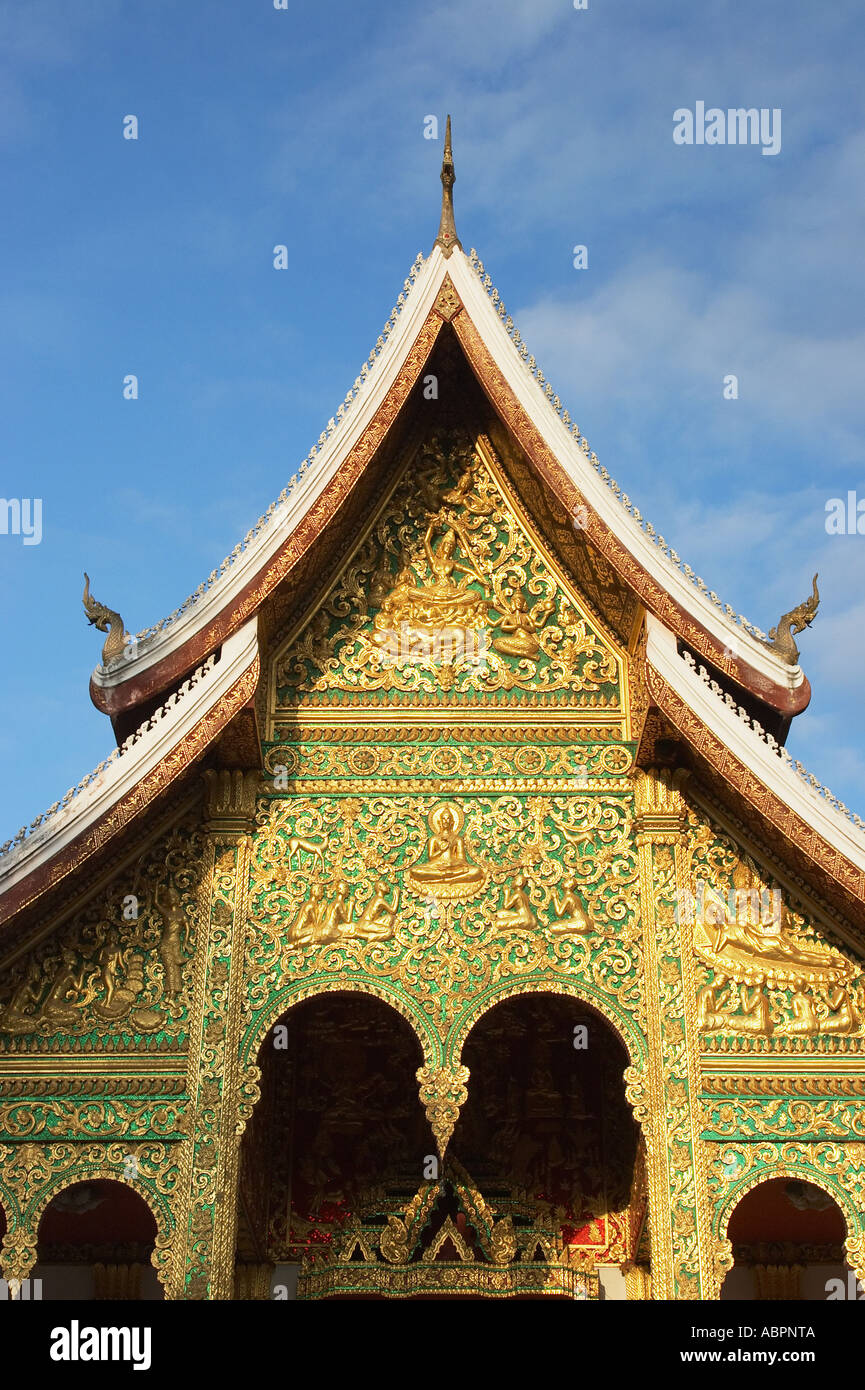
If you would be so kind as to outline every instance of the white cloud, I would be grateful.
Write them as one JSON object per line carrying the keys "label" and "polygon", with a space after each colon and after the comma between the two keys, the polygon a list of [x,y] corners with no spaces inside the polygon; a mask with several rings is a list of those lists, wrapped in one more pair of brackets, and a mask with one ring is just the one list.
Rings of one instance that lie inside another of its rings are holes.
{"label": "white cloud", "polygon": [[586,297],[546,297],[514,314],[521,332],[563,398],[587,403],[618,398],[655,409],[692,395],[713,403],[722,399],[723,377],[729,373],[737,375],[739,395],[757,415],[777,423],[819,427],[824,447],[833,440],[833,413],[840,412],[843,418],[837,443],[849,449],[848,421],[859,419],[865,425],[865,405],[861,385],[865,346],[865,331],[830,336],[784,331],[773,321],[772,304],[756,287],[714,283],[706,276],[645,260],[629,265]]}

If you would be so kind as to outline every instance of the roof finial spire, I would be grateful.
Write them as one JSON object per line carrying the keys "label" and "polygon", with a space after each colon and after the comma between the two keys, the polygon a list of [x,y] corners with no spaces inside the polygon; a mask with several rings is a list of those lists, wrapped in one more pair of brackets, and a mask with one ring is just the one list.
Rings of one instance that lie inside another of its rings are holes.
{"label": "roof finial spire", "polygon": [[446,130],[441,175],[440,175],[443,188],[441,216],[439,230],[434,245],[441,246],[445,258],[449,257],[455,247],[462,249],[461,243],[457,237],[454,218],[452,189],[455,179],[451,142],[451,118],[448,114],[446,122]]}

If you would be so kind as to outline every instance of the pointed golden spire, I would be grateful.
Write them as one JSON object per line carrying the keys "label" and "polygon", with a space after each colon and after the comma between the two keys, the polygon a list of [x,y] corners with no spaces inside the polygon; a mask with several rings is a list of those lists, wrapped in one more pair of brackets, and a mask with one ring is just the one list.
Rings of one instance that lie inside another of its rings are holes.
{"label": "pointed golden spire", "polygon": [[451,144],[451,116],[447,115],[441,178],[443,188],[442,197],[442,206],[439,230],[434,244],[441,247],[446,258],[450,256],[455,247],[462,249],[461,243],[457,237],[454,218],[452,190],[455,178]]}

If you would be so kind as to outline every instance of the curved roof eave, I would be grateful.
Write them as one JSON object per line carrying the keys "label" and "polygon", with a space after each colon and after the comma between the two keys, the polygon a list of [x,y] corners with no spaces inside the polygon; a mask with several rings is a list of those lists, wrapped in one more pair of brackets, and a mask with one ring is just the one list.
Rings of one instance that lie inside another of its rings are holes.
{"label": "curved roof eave", "polygon": [[789,666],[763,639],[759,630],[717,599],[648,524],[644,531],[640,515],[597,459],[525,349],[517,350],[518,335],[487,275],[482,283],[483,266],[473,254],[455,268],[454,280],[467,308],[467,322],[459,315],[454,322],[458,337],[493,402],[501,409],[508,405],[502,386],[512,395],[524,419],[506,419],[525,451],[573,516],[580,515],[581,528],[650,609],[724,672],[785,715],[797,713],[809,702],[810,688],[800,666]]}
{"label": "curved roof eave", "polygon": [[[353,477],[340,480],[339,504],[378,446],[421,371],[444,321],[450,321],[483,387],[521,446],[572,515],[581,515],[582,528],[651,610],[708,660],[785,717],[797,713],[807,705],[811,689],[800,667],[789,665],[766,644],[758,630],[724,606],[654,532],[604,471],[530,358],[517,333],[475,255],[455,248],[447,255],[437,244],[424,262],[417,258],[399,301],[362,374],[288,488],[222,566],[169,620],[138,636],[117,663],[96,669],[91,678],[91,695],[98,708],[114,716],[156,696],[211,651],[254,612],[325,525],[336,506],[328,499],[347,460],[354,459]],[[456,295],[451,303],[445,281],[449,278]]]}
{"label": "curved roof eave", "polygon": [[218,660],[210,658],[106,760],[48,812],[4,847],[0,862],[0,925],[20,911],[104,846],[158,797],[192,764],[254,695],[260,671],[256,617],[224,643]]}
{"label": "curved roof eave", "polygon": [[663,714],[712,766],[741,793],[782,833],[796,855],[806,855],[861,903],[865,902],[865,823],[842,804],[727,695],[693,659],[679,654],[674,634],[650,614],[646,654],[649,693]]}

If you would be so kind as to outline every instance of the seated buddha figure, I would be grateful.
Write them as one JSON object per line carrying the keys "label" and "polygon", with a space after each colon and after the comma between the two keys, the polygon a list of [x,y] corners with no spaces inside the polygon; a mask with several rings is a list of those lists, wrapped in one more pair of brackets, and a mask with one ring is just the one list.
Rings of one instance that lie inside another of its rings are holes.
{"label": "seated buddha figure", "polygon": [[711,1031],[719,1029],[729,1024],[729,1015],[718,1003],[719,992],[724,982],[724,977],[720,976],[714,983],[710,983],[703,986],[697,994],[697,1026],[700,1031]]}
{"label": "seated buddha figure", "polygon": [[819,1020],[812,1002],[802,991],[796,991],[792,997],[793,1018],[784,1021],[777,1025],[775,1029],[776,1034],[812,1036],[819,1031]]}
{"label": "seated buddha figure", "polygon": [[14,991],[10,1002],[0,1017],[0,1028],[6,1032],[28,1032],[34,1030],[37,1024],[38,1016],[27,1012],[28,1006],[37,1006],[42,990],[42,980],[37,962],[31,962],[22,980]]}
{"label": "seated buddha figure", "polygon": [[346,902],[349,886],[345,880],[339,880],[336,884],[336,890],[334,900],[322,909],[319,921],[319,939],[323,942],[330,942],[338,939],[350,920],[350,911]]}
{"label": "seated buddha figure", "polygon": [[302,904],[287,934],[287,939],[294,945],[303,946],[318,942],[320,938],[322,906],[324,890],[320,884],[312,884],[310,895],[306,902]]}
{"label": "seated buddha figure", "polygon": [[844,1034],[854,1033],[859,1029],[862,1020],[855,1002],[845,990],[839,986],[828,992],[824,998],[829,1011],[825,1018],[820,1021],[820,1032]]}
{"label": "seated buddha figure", "polygon": [[470,862],[466,854],[464,838],[461,834],[464,818],[462,810],[453,804],[447,803],[432,809],[428,818],[430,833],[426,863],[413,864],[408,871],[408,878],[416,886],[429,887],[441,897],[464,896],[466,892],[478,891],[486,881],[486,870]]}
{"label": "seated buddha figure", "polygon": [[743,984],[740,988],[741,1013],[731,1014],[730,1019],[736,1031],[761,1034],[772,1034],[774,1026],[770,1014],[769,1001],[762,987],[758,985],[751,991]]}
{"label": "seated buddha figure", "polygon": [[[436,549],[433,544],[436,522],[431,520],[424,537],[424,551],[432,576],[428,582],[421,582],[410,564],[402,570],[392,591],[384,601],[375,619],[373,641],[377,645],[388,645],[391,633],[402,622],[427,635],[452,627],[463,629],[482,625],[486,617],[487,601],[467,584],[472,578],[486,590],[490,585],[472,562],[462,563],[455,559],[457,535],[453,527],[447,526]],[[454,578],[455,571],[462,573],[459,579]]]}
{"label": "seated buddha figure", "polygon": [[56,1027],[68,1026],[75,1023],[79,1017],[77,1005],[69,999],[70,994],[78,995],[82,988],[86,965],[78,965],[75,952],[65,947],[62,951],[62,963],[56,975],[42,1008],[44,1024]]}

